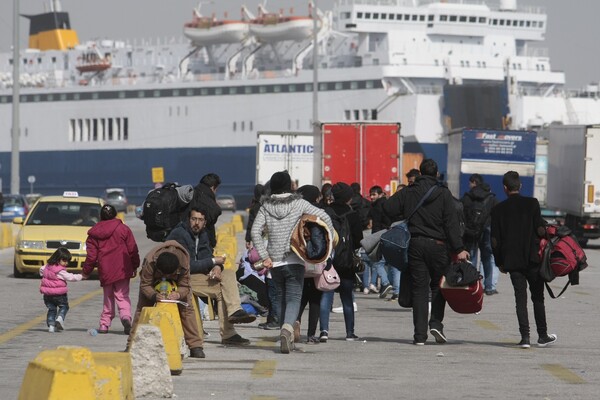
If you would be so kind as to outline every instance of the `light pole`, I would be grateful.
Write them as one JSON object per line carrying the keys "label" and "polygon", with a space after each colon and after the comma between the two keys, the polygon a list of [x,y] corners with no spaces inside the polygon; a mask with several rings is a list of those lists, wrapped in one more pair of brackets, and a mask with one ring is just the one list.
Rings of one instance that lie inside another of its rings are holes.
{"label": "light pole", "polygon": [[313,105],[313,114],[312,118],[313,128],[313,184],[320,188],[322,183],[322,131],[321,133],[318,111],[318,29],[318,16],[317,12],[319,3],[315,0],[312,11],[313,21],[313,90],[312,95]]}
{"label": "light pole", "polygon": [[20,121],[19,120],[20,85],[19,78],[20,51],[19,38],[19,0],[13,0],[13,86],[12,94],[13,98],[12,105],[12,135],[11,158],[11,172],[10,193],[20,194],[20,165],[19,142]]}

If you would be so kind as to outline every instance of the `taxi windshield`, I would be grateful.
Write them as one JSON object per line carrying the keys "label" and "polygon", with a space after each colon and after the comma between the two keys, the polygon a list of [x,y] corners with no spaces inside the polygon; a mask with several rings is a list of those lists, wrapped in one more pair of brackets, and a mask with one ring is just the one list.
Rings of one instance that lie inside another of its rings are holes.
{"label": "taxi windshield", "polygon": [[37,205],[27,220],[26,225],[69,225],[92,226],[99,221],[100,209],[100,204],[69,202],[42,202]]}

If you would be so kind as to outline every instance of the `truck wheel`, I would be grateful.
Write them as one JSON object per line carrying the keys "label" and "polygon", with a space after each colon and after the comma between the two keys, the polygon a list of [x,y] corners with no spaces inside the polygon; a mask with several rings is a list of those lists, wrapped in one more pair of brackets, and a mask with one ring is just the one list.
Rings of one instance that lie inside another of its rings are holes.
{"label": "truck wheel", "polygon": [[578,242],[581,247],[586,247],[588,243],[589,239],[585,238],[587,239],[578,239]]}
{"label": "truck wheel", "polygon": [[25,276],[25,274],[19,271],[16,266],[16,261],[13,266],[13,272],[14,278],[24,278]]}

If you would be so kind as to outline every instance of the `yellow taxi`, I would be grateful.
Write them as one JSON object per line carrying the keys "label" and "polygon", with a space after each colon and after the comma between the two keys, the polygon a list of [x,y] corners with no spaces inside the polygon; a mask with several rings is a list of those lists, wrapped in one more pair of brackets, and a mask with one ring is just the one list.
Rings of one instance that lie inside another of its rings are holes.
{"label": "yellow taxi", "polygon": [[22,225],[15,242],[14,271],[14,277],[18,278],[22,277],[27,273],[38,273],[41,266],[45,265],[50,256],[60,247],[65,247],[71,252],[72,258],[67,268],[69,272],[80,272],[86,257],[86,242],[88,230],[99,220],[101,207],[104,203],[103,198],[79,196],[77,192],[66,192],[61,196],[42,196],[29,212],[26,218],[14,218],[13,223]]}

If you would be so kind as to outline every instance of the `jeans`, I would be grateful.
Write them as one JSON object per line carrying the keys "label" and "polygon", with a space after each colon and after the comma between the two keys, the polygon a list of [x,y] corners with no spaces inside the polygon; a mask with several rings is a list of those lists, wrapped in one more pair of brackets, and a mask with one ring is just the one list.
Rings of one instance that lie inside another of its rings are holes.
{"label": "jeans", "polygon": [[478,243],[472,244],[470,246],[470,255],[472,264],[477,268],[478,266],[478,254],[477,250],[479,249],[483,268],[480,271],[484,277],[484,287],[485,291],[495,290],[499,275],[499,271],[494,261],[491,243],[491,226],[485,227],[481,238]]}
{"label": "jeans", "polygon": [[304,265],[296,264],[288,264],[278,267],[272,268],[271,271],[272,278],[275,285],[275,298],[273,304],[274,314],[278,316],[280,325],[287,324],[293,325],[297,318],[299,313],[304,281],[304,273],[305,269]]}
{"label": "jeans", "polygon": [[69,309],[68,298],[67,294],[62,295],[44,295],[43,297],[44,303],[48,309],[47,316],[47,326],[55,326],[55,321],[57,316],[61,316],[65,320],[67,313]]}
{"label": "jeans", "polygon": [[392,293],[398,295],[400,290],[400,274],[401,274],[400,270],[394,267],[387,265],[389,282],[392,286]]}
{"label": "jeans", "polygon": [[429,293],[431,289],[431,315],[429,319],[429,328],[443,331],[443,323],[446,301],[439,289],[439,283],[442,276],[446,271],[450,261],[446,245],[424,237],[415,237],[411,239],[408,253],[409,259],[408,273],[412,274],[412,289],[414,336],[415,342],[424,343],[427,337],[429,306]]}
{"label": "jeans", "polygon": [[547,334],[547,329],[544,299],[544,283],[539,275],[539,268],[529,268],[524,271],[510,271],[510,276],[515,294],[516,310],[519,326],[519,330],[522,337],[530,337],[530,331],[527,306],[527,285],[529,284],[533,306],[535,322],[536,322],[537,332],[540,337],[545,337]]}
{"label": "jeans", "polygon": [[[354,333],[354,315],[353,296],[354,280],[352,279],[340,277],[341,282],[339,287],[340,301],[341,299],[347,336]],[[329,323],[330,313],[334,297],[334,291],[327,291],[329,292],[324,292],[321,298],[320,315],[320,331],[329,331]]]}

